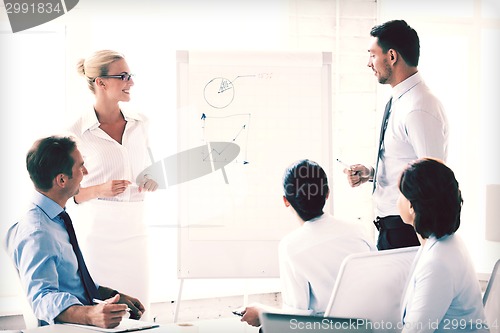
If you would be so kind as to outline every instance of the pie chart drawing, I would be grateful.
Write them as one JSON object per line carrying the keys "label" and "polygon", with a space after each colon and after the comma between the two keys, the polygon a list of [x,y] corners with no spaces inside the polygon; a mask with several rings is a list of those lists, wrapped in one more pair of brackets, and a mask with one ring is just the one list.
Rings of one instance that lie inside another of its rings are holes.
{"label": "pie chart drawing", "polygon": [[235,93],[234,85],[229,79],[222,77],[216,77],[207,83],[204,88],[204,96],[205,100],[208,104],[214,108],[221,109],[227,107],[233,101]]}

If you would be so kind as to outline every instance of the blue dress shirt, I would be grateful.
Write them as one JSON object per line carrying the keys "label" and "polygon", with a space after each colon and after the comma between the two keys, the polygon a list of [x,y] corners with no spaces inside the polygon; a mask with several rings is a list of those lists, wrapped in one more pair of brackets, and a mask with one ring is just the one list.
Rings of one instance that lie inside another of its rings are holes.
{"label": "blue dress shirt", "polygon": [[22,284],[36,317],[41,320],[53,325],[55,317],[72,305],[82,305],[86,303],[85,289],[78,273],[78,263],[63,221],[58,215],[63,209],[55,202],[39,192],[35,192],[31,207],[23,218],[9,229],[6,241],[7,251],[17,270]]}

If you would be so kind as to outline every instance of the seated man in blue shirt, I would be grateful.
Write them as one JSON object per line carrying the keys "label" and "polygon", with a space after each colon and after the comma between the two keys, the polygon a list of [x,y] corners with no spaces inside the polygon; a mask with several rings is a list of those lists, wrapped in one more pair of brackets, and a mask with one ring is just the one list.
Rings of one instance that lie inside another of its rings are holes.
{"label": "seated man in blue shirt", "polygon": [[[131,318],[140,318],[145,310],[143,304],[137,299],[114,290],[94,283],[87,269],[80,251],[69,216],[65,212],[66,201],[78,193],[83,176],[87,174],[83,159],[74,141],[66,137],[48,137],[36,141],[28,153],[26,160],[28,172],[36,190],[30,208],[23,218],[9,229],[6,240],[7,251],[14,263],[35,315],[43,325],[64,322],[111,328],[118,326],[125,314],[130,311]],[[94,306],[94,299],[106,300]]]}

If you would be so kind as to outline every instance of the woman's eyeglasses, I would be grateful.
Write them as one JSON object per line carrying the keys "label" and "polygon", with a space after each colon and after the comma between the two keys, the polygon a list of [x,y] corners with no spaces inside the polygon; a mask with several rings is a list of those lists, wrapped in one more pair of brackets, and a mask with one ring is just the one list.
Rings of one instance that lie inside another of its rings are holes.
{"label": "woman's eyeglasses", "polygon": [[131,77],[135,75],[134,74],[124,73],[125,74],[111,75],[105,75],[99,76],[93,79],[93,81],[94,83],[97,78],[115,78],[119,79],[123,81],[130,81]]}

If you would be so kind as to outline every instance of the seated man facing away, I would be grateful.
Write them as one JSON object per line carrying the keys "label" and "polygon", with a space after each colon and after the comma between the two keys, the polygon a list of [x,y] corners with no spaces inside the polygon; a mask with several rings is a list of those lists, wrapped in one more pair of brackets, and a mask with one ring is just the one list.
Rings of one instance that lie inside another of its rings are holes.
{"label": "seated man facing away", "polygon": [[285,172],[283,179],[284,194],[283,199],[285,206],[290,208],[298,218],[300,226],[282,239],[279,246],[279,259],[283,306],[281,310],[269,308],[259,304],[247,307],[243,312],[242,320],[253,326],[260,326],[259,313],[263,311],[307,315],[322,315],[326,308],[333,289],[340,266],[345,257],[354,253],[376,250],[375,246],[364,233],[362,227],[352,222],[342,221],[322,211],[329,194],[329,189],[327,177],[323,169],[315,162],[308,160],[301,160],[290,166]]}
{"label": "seated man facing away", "polygon": [[[111,328],[118,326],[125,314],[130,311],[131,318],[137,319],[141,317],[145,308],[139,300],[109,288],[95,284],[89,274],[79,248],[71,221],[65,209],[66,201],[78,193],[83,176],[87,174],[83,159],[74,140],[66,137],[48,137],[36,141],[28,153],[26,159],[27,169],[35,188],[30,208],[23,218],[9,229],[6,240],[7,251],[17,270],[22,284],[36,317],[44,325],[60,322],[72,323]],[[94,299],[105,300],[96,305]]]}

